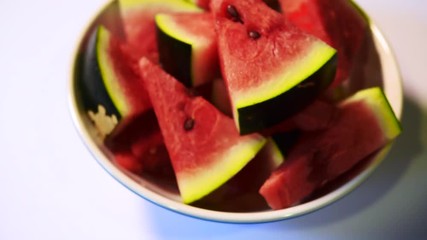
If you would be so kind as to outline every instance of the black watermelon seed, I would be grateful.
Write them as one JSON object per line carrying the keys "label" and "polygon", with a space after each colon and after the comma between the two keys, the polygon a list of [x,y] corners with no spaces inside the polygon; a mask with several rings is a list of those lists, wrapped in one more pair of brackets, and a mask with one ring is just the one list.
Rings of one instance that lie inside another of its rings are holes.
{"label": "black watermelon seed", "polygon": [[249,34],[249,37],[255,40],[261,37],[261,34],[259,32],[255,31],[249,31],[248,36]]}
{"label": "black watermelon seed", "polygon": [[184,124],[184,129],[185,131],[189,131],[193,129],[195,124],[195,122],[193,118],[188,117],[185,121]]}
{"label": "black watermelon seed", "polygon": [[232,21],[237,22],[243,23],[243,21],[242,21],[240,16],[236,8],[232,5],[228,5],[227,8],[227,12]]}

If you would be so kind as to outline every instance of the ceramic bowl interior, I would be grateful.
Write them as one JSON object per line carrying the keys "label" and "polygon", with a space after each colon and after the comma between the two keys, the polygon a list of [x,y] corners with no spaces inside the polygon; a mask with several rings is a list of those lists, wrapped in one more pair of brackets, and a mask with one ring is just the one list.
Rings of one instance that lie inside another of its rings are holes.
{"label": "ceramic bowl interior", "polygon": [[[225,211],[214,208],[205,208],[182,204],[177,189],[172,184],[159,180],[152,176],[138,176],[124,170],[116,164],[111,154],[103,143],[88,115],[87,105],[81,95],[79,72],[78,63],[80,56],[85,50],[89,33],[99,24],[111,22],[111,18],[107,18],[105,13],[115,11],[114,6],[110,3],[99,12],[83,33],[73,60],[69,93],[70,99],[71,113],[76,127],[84,143],[102,167],[113,177],[124,186],[145,199],[158,205],[176,212],[194,217],[213,221],[243,223],[254,223],[280,220],[298,216],[312,212],[336,201],[344,196],[361,184],[377,167],[384,159],[391,146],[391,144],[373,154],[354,169],[319,192],[311,199],[306,202],[296,206],[281,210],[272,210],[261,207],[248,211]],[[358,61],[353,70],[349,87],[350,91],[354,91],[371,86],[382,86],[397,116],[401,116],[403,100],[401,78],[395,58],[385,38],[377,27],[371,22],[371,37],[365,41],[364,49],[365,53]]]}

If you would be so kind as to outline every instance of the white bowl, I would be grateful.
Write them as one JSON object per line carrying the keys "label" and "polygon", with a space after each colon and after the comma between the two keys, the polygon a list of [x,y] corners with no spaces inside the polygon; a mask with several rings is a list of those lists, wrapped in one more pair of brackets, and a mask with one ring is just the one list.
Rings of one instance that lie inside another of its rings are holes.
{"label": "white bowl", "polygon": [[[151,180],[136,176],[119,168],[114,162],[111,155],[98,136],[94,126],[88,118],[87,111],[82,105],[82,100],[79,96],[79,89],[76,83],[76,66],[77,52],[72,65],[72,71],[69,91],[71,112],[75,125],[83,141],[100,165],[113,177],[124,186],[145,199],[163,207],[179,213],[198,218],[215,221],[241,223],[255,223],[281,220],[295,217],[315,211],[338,200],[353,190],[368,178],[368,177],[384,159],[391,148],[391,144],[385,147],[372,156],[363,166],[356,170],[343,181],[339,182],[332,188],[312,200],[296,206],[281,210],[263,210],[252,212],[227,212],[210,210],[192,206],[181,203],[176,191],[171,191],[166,187]],[[375,76],[381,76],[376,83],[381,83],[396,115],[400,118],[402,110],[403,99],[401,78],[395,58],[387,42],[381,32],[375,25],[371,24],[373,46],[378,53],[377,64],[370,61],[365,61],[358,67],[358,73],[363,77],[375,72]],[[97,16],[85,31],[77,51],[81,48],[84,37],[97,19]],[[363,82],[362,87],[366,87],[372,82]]]}

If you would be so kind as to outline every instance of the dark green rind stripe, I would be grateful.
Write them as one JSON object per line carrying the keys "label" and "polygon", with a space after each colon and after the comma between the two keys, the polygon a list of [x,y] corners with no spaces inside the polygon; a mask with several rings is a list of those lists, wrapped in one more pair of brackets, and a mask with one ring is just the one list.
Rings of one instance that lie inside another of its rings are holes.
{"label": "dark green rind stripe", "polygon": [[287,91],[276,97],[260,103],[238,109],[239,122],[240,132],[241,135],[255,132],[272,126],[295,114],[308,105],[317,98],[319,94],[325,90],[330,84],[334,78],[336,72],[337,56],[336,54],[318,70],[309,77],[300,82],[299,84]]}
{"label": "dark green rind stripe", "polygon": [[87,110],[97,111],[98,105],[102,105],[106,110],[108,115],[115,114],[119,120],[121,116],[111,99],[105,87],[97,59],[96,51],[96,47],[98,28],[93,28],[88,41],[81,46],[81,54],[78,56],[75,71],[76,81],[79,85],[78,89],[82,89],[81,94],[83,106]]}
{"label": "dark green rind stripe", "polygon": [[157,37],[158,46],[162,46],[158,48],[159,54],[159,61],[161,65],[164,70],[186,86],[190,88],[193,85],[192,80],[192,46],[176,39],[163,32],[160,28],[156,27]]}

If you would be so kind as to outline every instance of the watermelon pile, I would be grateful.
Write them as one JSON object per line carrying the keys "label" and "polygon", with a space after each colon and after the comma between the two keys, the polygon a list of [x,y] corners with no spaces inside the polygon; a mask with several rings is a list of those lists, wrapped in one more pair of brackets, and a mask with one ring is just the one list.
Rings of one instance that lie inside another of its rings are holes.
{"label": "watermelon pile", "polygon": [[[100,21],[94,28],[87,45],[82,71],[84,95],[96,106],[101,105],[119,120],[113,130],[102,134],[105,145],[111,152],[118,166],[134,174],[159,181],[168,181],[179,193],[183,203],[222,211],[253,211],[267,208],[280,209],[294,206],[310,199],[312,194],[350,171],[358,164],[395,139],[401,132],[400,124],[380,86],[363,89],[339,99],[334,98],[331,92],[341,90],[349,79],[349,75],[369,24],[358,8],[349,0],[199,0],[119,0],[120,14],[114,28]],[[88,110],[93,114],[92,104]]]}

